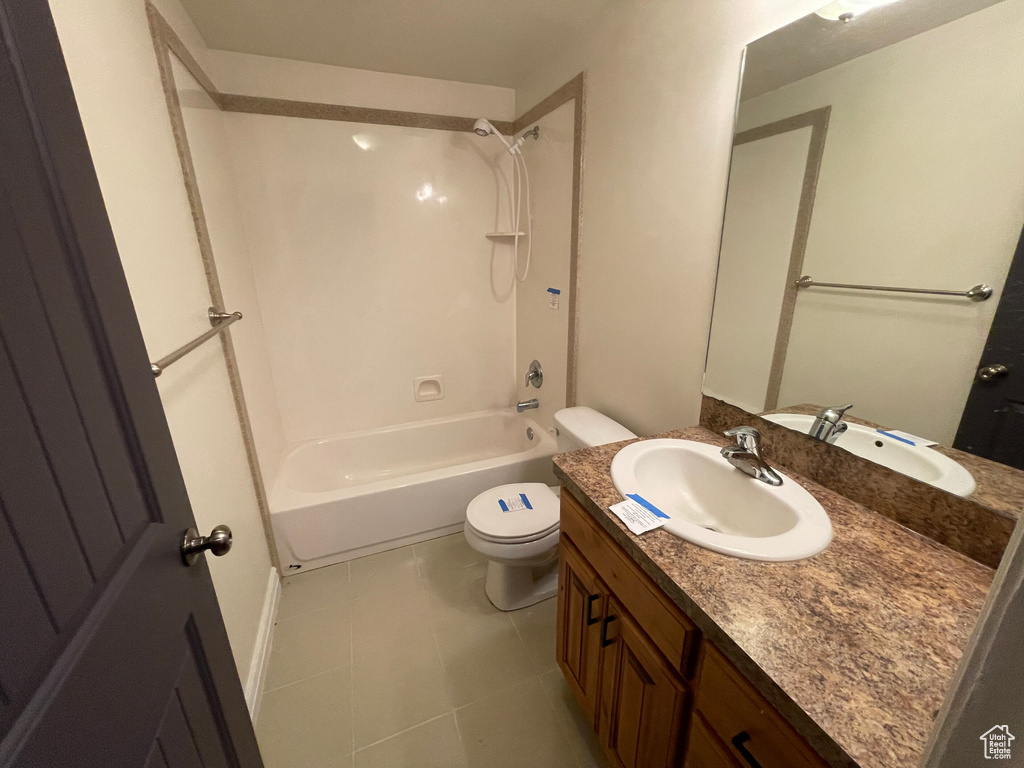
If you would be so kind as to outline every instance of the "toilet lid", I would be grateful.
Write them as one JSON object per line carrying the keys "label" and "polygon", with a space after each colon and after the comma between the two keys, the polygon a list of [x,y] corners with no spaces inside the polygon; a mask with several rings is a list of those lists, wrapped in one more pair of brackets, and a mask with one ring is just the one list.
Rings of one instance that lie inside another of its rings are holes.
{"label": "toilet lid", "polygon": [[467,510],[467,521],[474,531],[483,538],[496,541],[519,542],[537,539],[558,528],[559,520],[559,497],[544,483],[517,483],[494,487],[480,494],[469,503]]}

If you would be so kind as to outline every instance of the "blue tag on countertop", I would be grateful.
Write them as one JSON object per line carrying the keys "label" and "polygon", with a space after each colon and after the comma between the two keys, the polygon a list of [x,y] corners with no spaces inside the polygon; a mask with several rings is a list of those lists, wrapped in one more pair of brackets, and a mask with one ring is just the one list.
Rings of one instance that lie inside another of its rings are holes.
{"label": "blue tag on countertop", "polygon": [[666,522],[672,518],[639,494],[626,494],[627,500],[611,506],[610,511],[618,517],[633,534],[639,535],[662,526]]}

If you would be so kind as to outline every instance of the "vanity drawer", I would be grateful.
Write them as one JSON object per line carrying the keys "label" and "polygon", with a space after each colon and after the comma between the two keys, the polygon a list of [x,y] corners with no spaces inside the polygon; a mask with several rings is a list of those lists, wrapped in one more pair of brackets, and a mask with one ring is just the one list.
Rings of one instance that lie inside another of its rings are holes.
{"label": "vanity drawer", "polygon": [[778,713],[722,655],[711,643],[705,643],[697,694],[697,710],[736,762],[743,766],[760,766],[764,768],[826,768],[827,764],[821,759]]}
{"label": "vanity drawer", "polygon": [[684,768],[743,768],[728,752],[727,748],[719,742],[718,738],[708,727],[700,715],[694,712],[690,730]]}
{"label": "vanity drawer", "polygon": [[694,665],[692,661],[697,647],[697,629],[665,595],[659,586],[632,561],[564,487],[561,492],[561,535],[566,536],[592,566],[616,598],[650,638],[658,649],[684,677],[689,678]]}

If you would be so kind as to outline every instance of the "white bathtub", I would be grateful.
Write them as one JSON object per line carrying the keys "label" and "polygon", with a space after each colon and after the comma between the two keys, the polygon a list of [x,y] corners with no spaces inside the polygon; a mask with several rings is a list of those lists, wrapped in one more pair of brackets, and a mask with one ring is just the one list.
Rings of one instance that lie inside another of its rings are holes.
{"label": "white bathtub", "polygon": [[327,565],[459,531],[464,527],[466,504],[480,492],[497,485],[516,482],[553,482],[551,455],[555,454],[556,440],[525,415],[508,408],[321,439],[296,446],[285,458],[270,495],[271,521],[285,574]]}

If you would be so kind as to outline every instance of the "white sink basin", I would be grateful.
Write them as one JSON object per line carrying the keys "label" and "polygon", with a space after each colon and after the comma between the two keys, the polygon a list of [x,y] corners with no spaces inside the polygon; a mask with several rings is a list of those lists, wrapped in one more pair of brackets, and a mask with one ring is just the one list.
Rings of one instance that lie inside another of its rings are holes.
{"label": "white sink basin", "polygon": [[[871,427],[848,422],[848,429],[833,444],[852,453],[893,470],[957,495],[966,496],[974,492],[976,488],[975,480],[965,468],[948,457],[928,447],[913,446],[881,434]],[[810,415],[783,413],[766,415],[762,418],[803,433],[809,432],[815,417]]]}
{"label": "white sink basin", "polygon": [[622,449],[612,460],[611,475],[616,489],[623,495],[638,494],[671,517],[664,527],[670,533],[705,548],[740,558],[769,561],[787,561],[807,558],[823,550],[832,539],[832,527],[825,510],[802,486],[784,475],[782,486],[772,487],[741,472],[722,457],[718,447],[685,440],[654,439],[630,444]]}

